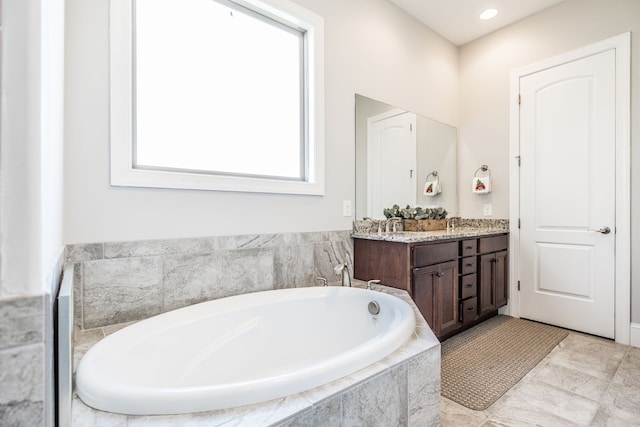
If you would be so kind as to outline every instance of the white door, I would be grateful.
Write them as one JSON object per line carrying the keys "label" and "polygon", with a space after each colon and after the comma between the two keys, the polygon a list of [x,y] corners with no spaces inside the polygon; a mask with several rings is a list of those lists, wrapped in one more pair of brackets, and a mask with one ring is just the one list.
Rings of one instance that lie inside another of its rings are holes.
{"label": "white door", "polygon": [[390,113],[370,118],[368,122],[368,145],[367,150],[368,164],[368,209],[367,216],[374,218],[384,218],[383,210],[397,204],[404,208],[407,204],[415,205],[416,193],[416,142],[415,131],[416,115],[408,112]]}
{"label": "white door", "polygon": [[526,318],[614,339],[615,240],[616,107],[615,50],[610,50],[520,77],[521,104],[520,109],[520,220],[520,316]]}

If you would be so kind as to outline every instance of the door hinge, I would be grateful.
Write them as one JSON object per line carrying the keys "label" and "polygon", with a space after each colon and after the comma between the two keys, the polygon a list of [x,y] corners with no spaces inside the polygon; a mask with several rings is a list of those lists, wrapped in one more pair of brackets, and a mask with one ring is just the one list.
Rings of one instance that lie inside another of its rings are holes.
{"label": "door hinge", "polygon": [[413,125],[414,124],[410,123],[410,131],[413,131]]}
{"label": "door hinge", "polygon": [[520,106],[521,102],[521,94],[518,94],[517,102]]}
{"label": "door hinge", "polygon": [[514,157],[516,158],[516,159],[518,163],[519,168],[521,165],[521,156],[519,155]]}
{"label": "door hinge", "polygon": [[522,219],[518,218],[518,229],[522,228],[521,227],[521,220]]}
{"label": "door hinge", "polygon": [[517,284],[517,290],[520,291],[521,285],[520,286],[520,281],[518,281]]}

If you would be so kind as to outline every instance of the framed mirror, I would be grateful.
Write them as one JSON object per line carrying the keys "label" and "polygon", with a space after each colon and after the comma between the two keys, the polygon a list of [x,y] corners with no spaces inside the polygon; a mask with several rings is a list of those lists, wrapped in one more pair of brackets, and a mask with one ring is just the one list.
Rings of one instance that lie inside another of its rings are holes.
{"label": "framed mirror", "polygon": [[[444,207],[449,213],[449,218],[458,214],[457,189],[457,129],[449,125],[361,95],[355,94],[356,195],[356,220],[365,217],[384,220],[383,209],[396,204],[401,206]],[[432,183],[430,191],[426,191],[427,182]],[[435,182],[441,191],[436,191]]]}

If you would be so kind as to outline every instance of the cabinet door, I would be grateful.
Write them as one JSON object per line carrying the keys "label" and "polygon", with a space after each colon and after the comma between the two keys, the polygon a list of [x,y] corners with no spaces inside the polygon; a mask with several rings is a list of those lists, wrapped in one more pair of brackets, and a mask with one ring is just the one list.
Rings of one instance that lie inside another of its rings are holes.
{"label": "cabinet door", "polygon": [[491,253],[492,254],[481,255],[480,258],[479,273],[478,306],[478,314],[481,315],[494,311],[497,307],[496,306],[495,283],[494,279],[495,271],[495,263],[496,259],[495,254]]}
{"label": "cabinet door", "polygon": [[457,260],[445,263],[439,264],[439,268],[434,282],[435,288],[434,296],[435,322],[437,333],[439,337],[453,331],[459,327],[459,315],[458,311],[459,307],[458,290],[458,277]]}
{"label": "cabinet door", "polygon": [[508,290],[508,268],[507,251],[502,251],[495,254],[495,270],[494,281],[496,300],[496,309],[507,304]]}
{"label": "cabinet door", "polygon": [[434,282],[437,278],[436,274],[439,270],[438,265],[426,267],[415,269],[413,275],[413,298],[416,305],[427,322],[433,331],[437,334],[434,312],[434,290],[436,287]]}
{"label": "cabinet door", "polygon": [[457,260],[421,268],[414,269],[414,301],[435,334],[439,338],[458,328],[459,324],[458,279]]}

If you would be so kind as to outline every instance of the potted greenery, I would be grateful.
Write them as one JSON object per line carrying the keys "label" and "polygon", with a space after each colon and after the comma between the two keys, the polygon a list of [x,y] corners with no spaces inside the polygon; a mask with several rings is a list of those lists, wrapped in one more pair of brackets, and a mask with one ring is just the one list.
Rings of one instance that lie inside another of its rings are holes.
{"label": "potted greenery", "polygon": [[403,221],[403,229],[406,231],[429,231],[442,230],[446,229],[446,217],[448,213],[443,207],[427,208],[416,207],[412,208],[408,205],[404,208],[400,208],[397,204],[392,207],[384,209],[383,213],[387,219],[394,218],[401,218]]}

